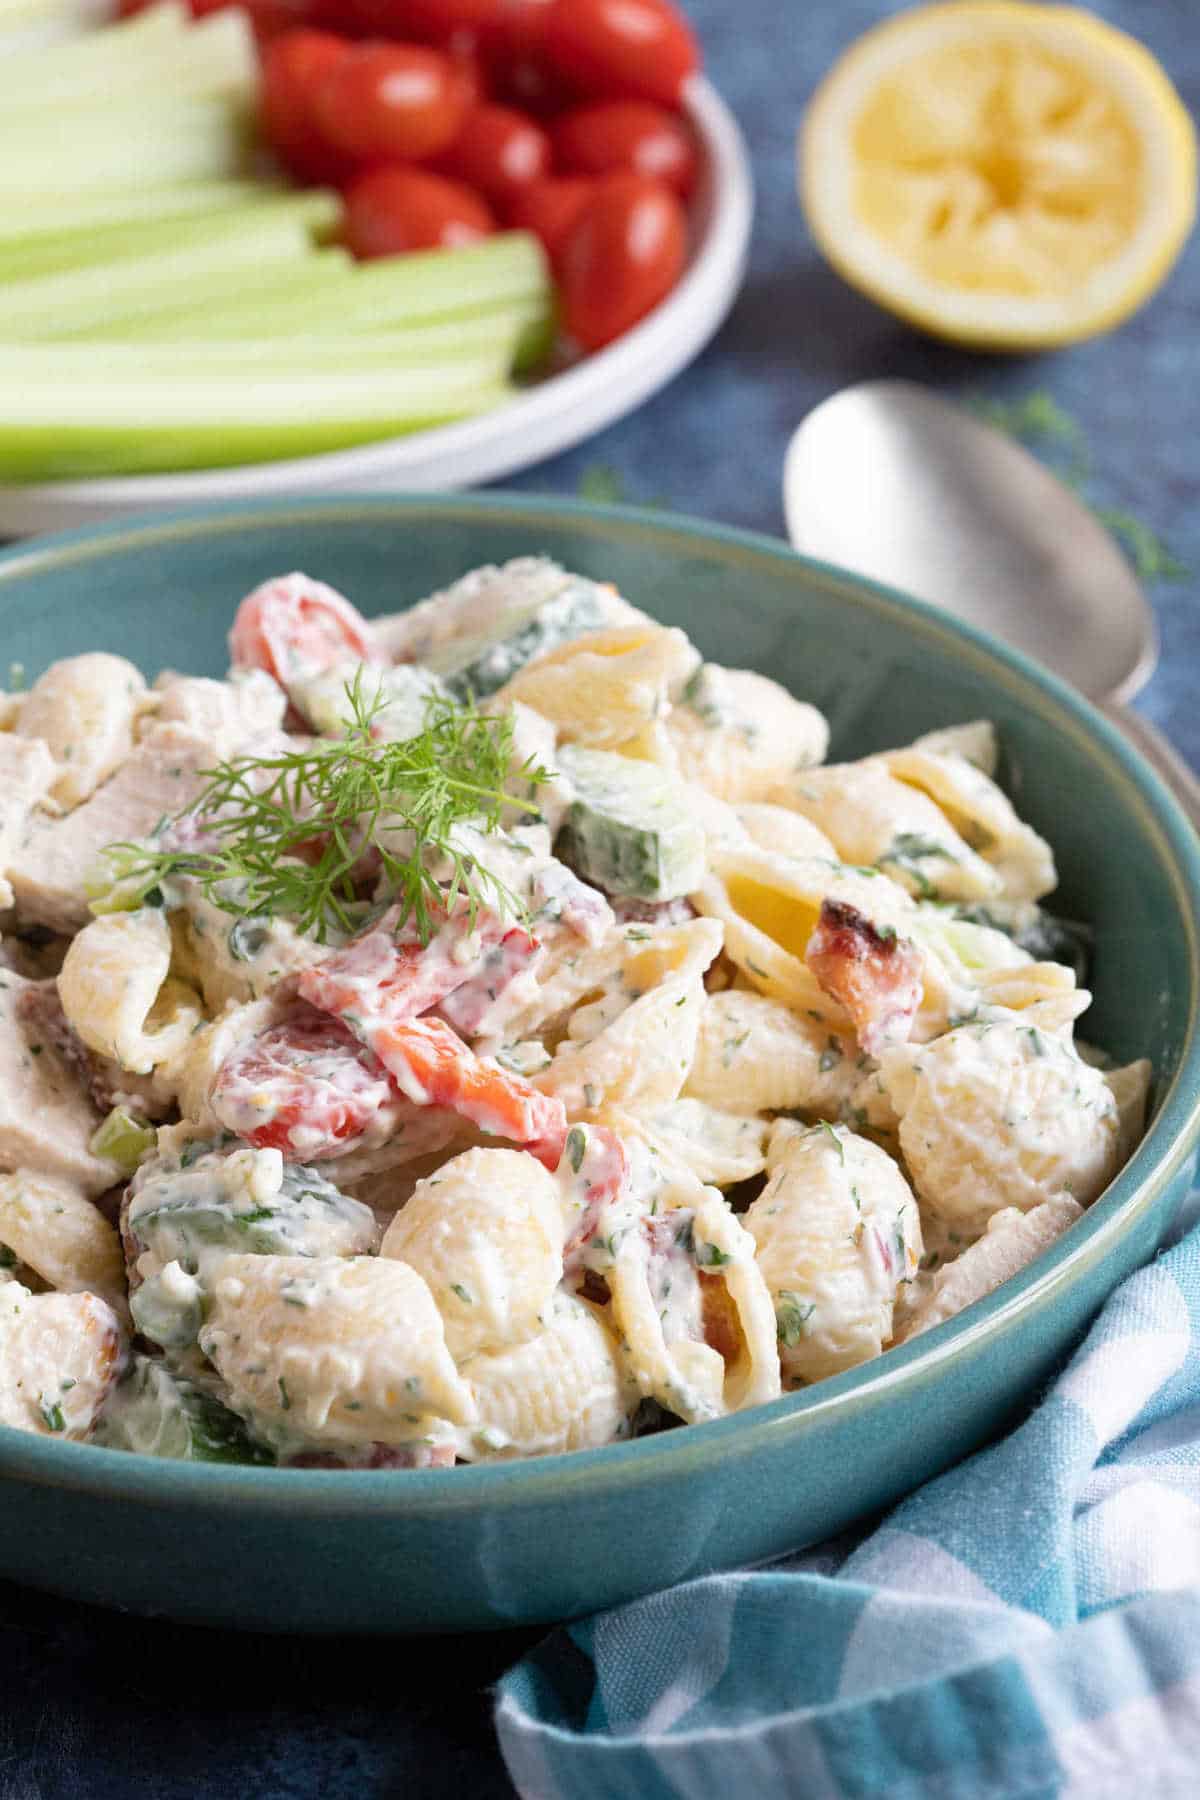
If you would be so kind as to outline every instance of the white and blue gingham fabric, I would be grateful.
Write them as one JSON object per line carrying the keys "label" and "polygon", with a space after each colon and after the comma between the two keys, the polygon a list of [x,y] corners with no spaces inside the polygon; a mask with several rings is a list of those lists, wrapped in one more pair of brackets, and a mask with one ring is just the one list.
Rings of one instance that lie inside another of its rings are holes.
{"label": "white and blue gingham fabric", "polygon": [[557,1631],[500,1683],[496,1721],[509,1771],[524,1800],[642,1800],[793,1796],[808,1800],[1200,1800],[1200,1225],[1121,1286],[1043,1402],[1010,1437],[979,1453],[903,1501],[871,1535],[757,1570],[702,1578]]}

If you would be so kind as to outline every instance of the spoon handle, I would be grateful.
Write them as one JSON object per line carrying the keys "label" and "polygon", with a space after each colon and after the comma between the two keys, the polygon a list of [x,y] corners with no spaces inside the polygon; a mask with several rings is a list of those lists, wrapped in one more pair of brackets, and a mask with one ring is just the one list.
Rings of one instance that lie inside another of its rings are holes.
{"label": "spoon handle", "polygon": [[1161,731],[1130,707],[1114,701],[1100,704],[1100,709],[1112,724],[1130,740],[1170,789],[1193,825],[1200,829],[1200,780],[1183,760]]}

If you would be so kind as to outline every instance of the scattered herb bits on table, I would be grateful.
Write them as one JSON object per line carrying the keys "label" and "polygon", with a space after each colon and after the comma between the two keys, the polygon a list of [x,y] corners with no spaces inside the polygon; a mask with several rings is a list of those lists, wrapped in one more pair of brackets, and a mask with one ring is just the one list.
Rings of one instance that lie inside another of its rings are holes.
{"label": "scattered herb bits on table", "polygon": [[11,828],[0,869],[9,914],[0,1008],[0,1422],[22,1429],[171,1459],[400,1470],[589,1448],[754,1406],[870,1361],[977,1301],[1067,1232],[1120,1169],[1142,1133],[1150,1065],[1116,1068],[1074,1031],[1086,1008],[1087,934],[1048,913],[1055,858],[996,783],[996,734],[987,722],[958,724],[893,750],[830,766],[822,714],[762,675],[717,666],[612,588],[534,557],[476,570],[406,612],[369,622],[344,595],[298,572],[262,584],[236,607],[226,680],[165,673],[149,688],[133,664],[104,652],[64,659],[2,703]]}
{"label": "scattered herb bits on table", "polygon": [[697,178],[697,147],[680,106],[699,54],[685,21],[661,0],[614,6],[583,0],[323,5],[308,25],[295,7],[159,3],[90,30],[72,0],[40,6],[48,41],[14,40],[0,64],[0,480],[13,482],[200,468],[321,453],[461,419],[505,403],[521,382],[613,342],[670,293],[688,257],[687,201]]}

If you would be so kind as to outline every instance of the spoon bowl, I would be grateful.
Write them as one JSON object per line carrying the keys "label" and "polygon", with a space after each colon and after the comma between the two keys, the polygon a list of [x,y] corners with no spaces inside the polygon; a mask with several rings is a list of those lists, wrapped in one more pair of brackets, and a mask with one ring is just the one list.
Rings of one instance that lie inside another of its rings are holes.
{"label": "spoon bowl", "polygon": [[817,407],[799,426],[788,452],[784,481],[785,514],[792,543],[803,552],[904,589],[996,635],[1040,661],[1095,701],[1129,699],[1146,683],[1158,659],[1158,637],[1153,612],[1132,570],[1108,533],[1070,490],[1023,448],[921,386],[901,380],[879,380],[848,387]]}

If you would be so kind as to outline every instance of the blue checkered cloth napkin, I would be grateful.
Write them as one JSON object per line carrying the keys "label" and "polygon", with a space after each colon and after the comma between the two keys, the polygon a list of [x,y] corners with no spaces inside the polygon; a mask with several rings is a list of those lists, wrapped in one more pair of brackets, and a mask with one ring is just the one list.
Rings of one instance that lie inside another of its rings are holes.
{"label": "blue checkered cloth napkin", "polygon": [[1011,1436],[967,1460],[903,1501],[871,1535],[764,1568],[703,1578],[559,1630],[500,1682],[496,1722],[509,1771],[524,1800],[796,1795],[799,1800],[1131,1800],[1200,1800],[1200,1225],[1119,1288],[1045,1399]]}

